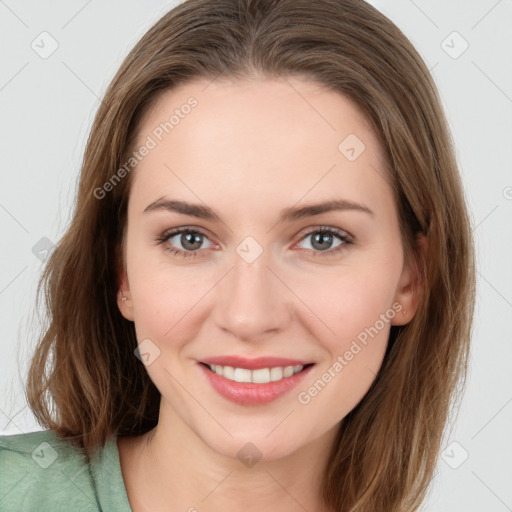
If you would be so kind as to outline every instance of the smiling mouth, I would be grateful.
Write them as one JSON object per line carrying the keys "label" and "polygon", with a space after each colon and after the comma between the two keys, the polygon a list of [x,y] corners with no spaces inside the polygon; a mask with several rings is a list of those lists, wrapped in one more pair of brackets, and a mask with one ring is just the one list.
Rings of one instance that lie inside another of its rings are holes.
{"label": "smiling mouth", "polygon": [[255,369],[251,369],[229,366],[225,366],[205,363],[201,362],[200,364],[206,367],[210,372],[234,382],[243,383],[266,384],[283,380],[297,374],[314,365],[314,363],[299,365],[279,367],[272,367]]}

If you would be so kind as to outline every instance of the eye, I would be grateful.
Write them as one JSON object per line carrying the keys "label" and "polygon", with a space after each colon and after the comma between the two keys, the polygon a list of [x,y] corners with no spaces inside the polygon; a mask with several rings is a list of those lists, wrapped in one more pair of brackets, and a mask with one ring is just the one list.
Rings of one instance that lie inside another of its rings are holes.
{"label": "eye", "polygon": [[[304,241],[312,236],[310,244],[311,249],[307,248],[308,250],[312,250],[314,256],[322,255],[329,256],[336,254],[345,249],[349,245],[353,243],[351,237],[345,232],[336,228],[322,226],[309,232],[300,240]],[[340,242],[336,245],[334,245],[334,249],[332,249],[336,237]]]}
{"label": "eye", "polygon": [[163,244],[164,248],[174,254],[180,257],[193,257],[197,256],[199,249],[209,247],[201,247],[205,239],[209,241],[205,234],[200,231],[186,227],[182,227],[164,233],[157,241],[158,244]]}
{"label": "eye", "polygon": [[[162,244],[166,250],[179,257],[196,257],[201,249],[206,249],[212,247],[213,245],[205,234],[199,230],[186,227],[181,227],[164,233],[157,240],[157,244]],[[310,247],[305,249],[312,251],[314,256],[331,256],[337,254],[353,242],[350,235],[340,229],[322,226],[308,232],[300,241],[304,241],[313,236]],[[206,247],[201,247],[206,239],[211,244]],[[339,243],[332,249],[335,239],[339,239]]]}

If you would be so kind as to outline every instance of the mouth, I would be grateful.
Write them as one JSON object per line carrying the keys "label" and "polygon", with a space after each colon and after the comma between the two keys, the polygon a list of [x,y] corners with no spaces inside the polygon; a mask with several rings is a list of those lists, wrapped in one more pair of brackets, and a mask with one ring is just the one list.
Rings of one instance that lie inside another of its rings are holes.
{"label": "mouth", "polygon": [[[313,369],[315,363],[296,364],[283,366],[262,366],[262,360],[253,360],[247,364],[258,367],[249,368],[242,366],[232,366],[212,363],[210,359],[209,362],[201,362],[197,365],[204,377],[207,384],[222,397],[238,405],[251,406],[263,405],[282,397],[299,385]],[[227,361],[224,357],[222,362]]]}

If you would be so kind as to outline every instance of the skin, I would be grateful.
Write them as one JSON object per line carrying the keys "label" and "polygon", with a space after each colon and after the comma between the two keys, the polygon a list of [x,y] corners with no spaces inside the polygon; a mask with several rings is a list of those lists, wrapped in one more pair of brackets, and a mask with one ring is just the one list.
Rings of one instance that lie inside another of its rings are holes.
{"label": "skin", "polygon": [[[133,510],[260,511],[323,511],[320,496],[321,476],[340,421],[356,406],[369,389],[382,364],[391,325],[409,323],[417,307],[412,265],[405,261],[392,187],[386,181],[384,152],[366,118],[349,99],[310,80],[295,78],[278,80],[261,77],[240,81],[192,82],[163,93],[141,121],[136,147],[192,95],[199,103],[133,170],[118,303],[124,317],[134,322],[139,343],[148,338],[161,352],[146,368],[162,396],[158,426],[144,436],[118,439],[123,476]],[[315,362],[315,366],[301,385],[265,406],[236,405],[217,394],[204,377],[197,362],[207,357],[236,354],[251,358],[265,355],[295,358]],[[298,394],[309,389],[349,348],[357,336],[398,303],[406,313],[398,312],[308,404],[299,403]],[[325,201],[334,197],[361,203],[373,211],[373,215],[357,210],[334,211],[277,224],[278,215],[284,208]],[[217,212],[223,223],[163,210],[143,213],[148,205],[163,197],[207,205]],[[164,248],[173,246],[186,252],[186,241],[179,235],[159,245],[156,240],[168,230],[184,226],[203,231],[196,257],[180,258]],[[335,236],[324,252],[314,244],[315,227],[330,226],[350,234],[353,243],[332,254],[342,241]],[[352,162],[337,147],[352,132],[365,144],[365,150]],[[248,235],[256,241],[264,252],[249,264],[235,250]],[[249,468],[236,455],[249,441],[258,448],[262,459]]]}

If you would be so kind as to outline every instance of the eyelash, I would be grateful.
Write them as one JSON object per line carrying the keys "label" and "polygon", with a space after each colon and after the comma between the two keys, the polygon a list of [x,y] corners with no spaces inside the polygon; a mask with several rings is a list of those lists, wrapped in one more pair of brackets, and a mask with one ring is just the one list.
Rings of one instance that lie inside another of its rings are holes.
{"label": "eyelash", "polygon": [[[334,249],[331,249],[323,251],[313,251],[313,257],[322,256],[331,256],[336,255],[347,248],[347,246],[354,243],[351,237],[344,232],[344,231],[326,226],[321,226],[306,233],[300,240],[301,241],[310,236],[318,233],[331,235],[337,237],[343,242]],[[208,238],[206,234],[199,230],[185,227],[181,227],[164,233],[156,240],[158,245],[163,244],[173,237],[179,234],[186,233],[198,234]],[[200,250],[190,251],[185,251],[169,246],[164,246],[164,249],[179,257],[196,257]]]}

